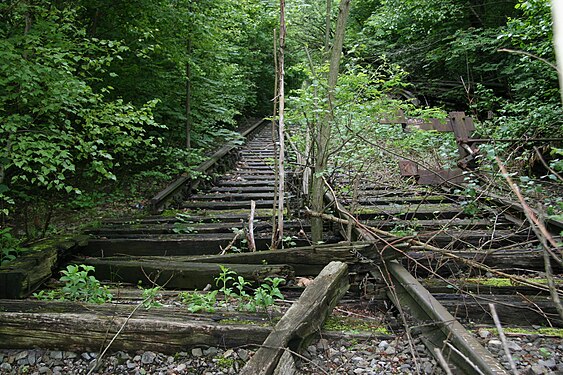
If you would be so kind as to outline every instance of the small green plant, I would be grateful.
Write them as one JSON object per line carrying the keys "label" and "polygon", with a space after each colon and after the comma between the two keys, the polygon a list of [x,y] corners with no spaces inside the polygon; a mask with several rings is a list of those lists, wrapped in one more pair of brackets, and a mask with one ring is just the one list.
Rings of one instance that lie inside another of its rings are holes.
{"label": "small green plant", "polygon": [[157,300],[160,296],[159,292],[160,292],[162,288],[160,286],[156,286],[152,288],[142,288],[139,284],[139,287],[142,291],[143,305],[147,310],[153,307],[160,307],[163,305]]}
{"label": "small green plant", "polygon": [[542,347],[542,348],[539,349],[539,354],[544,358],[548,358],[552,356],[552,353],[547,349]]}
{"label": "small green plant", "polygon": [[279,288],[282,283],[285,283],[285,279],[276,277],[274,278],[267,277],[269,278],[265,278],[266,283],[262,283],[260,287],[255,290],[254,301],[258,307],[262,307],[265,311],[266,309],[274,304],[275,298],[282,299],[282,301],[284,297]]}
{"label": "small green plant", "polygon": [[0,230],[0,265],[3,265],[16,259],[19,254],[21,253],[22,249],[20,246],[20,241],[14,237],[11,233],[12,228],[4,228]]}
{"label": "small green plant", "polygon": [[255,290],[253,294],[248,293],[251,286],[251,282],[245,280],[243,276],[238,275],[227,267],[220,265],[220,275],[215,278],[215,284],[219,289],[207,293],[191,292],[184,292],[179,294],[180,301],[187,305],[189,312],[196,312],[200,311],[209,312],[214,312],[217,305],[217,298],[220,292],[224,298],[221,305],[227,308],[230,302],[235,302],[237,311],[248,311],[255,312],[260,308],[267,311],[268,307],[272,306],[276,299],[283,299],[284,297],[279,288],[281,284],[285,283],[285,279],[276,277],[274,278],[266,278],[262,284]]}
{"label": "small green plant", "polygon": [[216,299],[218,291],[219,290],[215,290],[207,293],[200,293],[196,291],[192,292],[183,292],[179,294],[180,299],[182,303],[186,304],[189,311],[193,313],[201,311],[210,313],[215,312],[217,299]]}
{"label": "small green plant", "polygon": [[296,237],[292,236],[287,236],[282,239],[285,248],[286,247],[294,247],[296,246],[296,242],[295,241]]}
{"label": "small green plant", "polygon": [[467,176],[463,178],[466,183],[464,190],[455,190],[455,193],[462,195],[465,199],[459,202],[462,207],[463,207],[463,211],[466,215],[473,216],[479,213],[479,206],[477,198],[477,190],[479,186],[477,180],[471,176]]}
{"label": "small green plant", "polygon": [[222,356],[218,356],[220,357],[217,357],[217,366],[224,369],[229,369],[233,367],[235,362],[235,359],[233,358],[226,358]]}
{"label": "small green plant", "polygon": [[195,223],[194,222],[190,220],[190,215],[183,213],[179,213],[175,216],[177,221],[173,224],[173,229],[171,230],[175,233],[180,234],[188,234],[197,233],[197,231],[191,224]]}
{"label": "small green plant", "polygon": [[355,333],[366,332],[371,332],[375,334],[389,334],[389,332],[385,326],[380,325],[380,323],[361,320],[344,317],[331,316],[324,322],[323,328],[328,331],[337,331]]}
{"label": "small green plant", "polygon": [[106,286],[102,286],[100,282],[93,276],[87,273],[96,271],[94,266],[80,265],[68,265],[66,270],[61,271],[62,275],[59,280],[65,284],[59,289],[46,292],[42,291],[33,294],[33,297],[44,300],[52,300],[56,299],[60,300],[79,301],[93,303],[102,303],[111,301],[113,297]]}
{"label": "small green plant", "polygon": [[416,230],[409,226],[399,225],[395,225],[389,232],[394,235],[398,237],[416,236],[417,232]]}
{"label": "small green plant", "polygon": [[216,286],[220,287],[219,291],[224,294],[225,300],[225,304],[228,303],[229,299],[234,298],[235,294],[230,286],[235,279],[234,278],[235,272],[220,264],[221,271],[219,275],[215,280]]}
{"label": "small green plant", "polygon": [[237,275],[235,282],[233,284],[237,292],[237,304],[238,302],[237,310],[247,310],[251,311],[254,310],[252,301],[253,301],[252,297],[246,293],[245,288],[250,287],[251,283],[245,280],[243,276]]}

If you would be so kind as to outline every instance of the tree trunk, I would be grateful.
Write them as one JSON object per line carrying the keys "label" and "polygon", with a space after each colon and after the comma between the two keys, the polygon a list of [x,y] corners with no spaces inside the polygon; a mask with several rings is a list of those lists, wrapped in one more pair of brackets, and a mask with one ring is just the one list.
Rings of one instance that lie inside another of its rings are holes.
{"label": "tree trunk", "polygon": [[553,22],[553,35],[559,79],[560,93],[563,103],[563,35],[563,3],[556,1],[551,1],[552,6],[551,7]]}
{"label": "tree trunk", "polygon": [[[185,124],[186,130],[186,148],[191,148],[191,126],[192,128],[191,119],[191,68],[190,61],[186,61],[186,91],[185,112],[186,120]],[[188,59],[191,59],[192,47],[191,37],[188,41],[187,49]]]}
{"label": "tree trunk", "polygon": [[[334,41],[332,49],[328,79],[328,103],[329,107],[326,112],[324,120],[319,125],[316,142],[315,169],[312,180],[312,199],[311,204],[313,211],[322,212],[324,208],[324,187],[323,176],[326,170],[328,160],[331,126],[334,120],[333,105],[335,98],[334,90],[338,79],[340,60],[345,33],[345,29],[350,7],[351,0],[342,0],[340,4],[337,24]],[[317,243],[322,240],[323,223],[321,218],[311,218],[311,226],[313,243]]]}
{"label": "tree trunk", "polygon": [[278,176],[277,197],[278,195],[277,218],[277,227],[275,233],[275,241],[273,241],[273,248],[277,248],[281,244],[283,248],[284,205],[285,201],[284,197],[285,191],[285,169],[284,165],[285,153],[285,147],[284,136],[285,132],[284,115],[285,98],[284,85],[284,54],[286,33],[285,14],[285,0],[280,0],[280,38],[278,71],[279,77],[279,107],[278,142],[279,140],[278,166],[277,170]]}
{"label": "tree trunk", "polygon": [[[278,88],[279,84],[279,75],[277,47],[277,35],[275,27],[273,33],[273,45],[274,49],[273,52],[275,73],[274,92],[273,106],[272,127],[272,143],[275,155],[277,155],[277,147],[276,138],[277,122],[278,98],[279,92]],[[277,223],[276,210],[278,206],[278,189],[274,189],[274,200],[271,219],[272,225],[272,235],[270,248],[275,249],[277,245]],[[274,163],[275,185],[277,187],[279,182],[278,166]]]}

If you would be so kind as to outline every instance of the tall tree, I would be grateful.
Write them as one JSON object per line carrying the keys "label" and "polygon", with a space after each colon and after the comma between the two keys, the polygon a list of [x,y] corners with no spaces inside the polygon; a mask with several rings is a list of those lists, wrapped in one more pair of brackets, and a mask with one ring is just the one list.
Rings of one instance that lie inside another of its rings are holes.
{"label": "tall tree", "polygon": [[[341,0],[333,44],[331,52],[330,64],[327,81],[327,94],[328,108],[325,113],[324,120],[319,123],[316,138],[316,149],[314,161],[314,172],[312,178],[311,205],[313,210],[321,213],[324,209],[324,194],[325,190],[324,181],[329,154],[331,127],[334,120],[334,114],[332,105],[335,103],[335,95],[334,91],[336,87],[340,68],[340,62],[345,34],[347,21],[350,10],[350,6],[351,0]],[[322,241],[323,225],[321,218],[315,217],[311,219],[312,240],[315,243]]]}

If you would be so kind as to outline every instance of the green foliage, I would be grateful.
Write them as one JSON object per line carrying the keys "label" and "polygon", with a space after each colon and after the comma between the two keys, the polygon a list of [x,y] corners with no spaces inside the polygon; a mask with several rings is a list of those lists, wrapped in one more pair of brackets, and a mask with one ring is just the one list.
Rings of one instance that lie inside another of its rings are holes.
{"label": "green foliage", "polygon": [[20,241],[11,234],[12,228],[2,228],[0,231],[0,266],[4,265],[16,259],[19,254],[21,253],[22,249],[20,246]]}
{"label": "green foliage", "polygon": [[62,275],[59,280],[64,284],[60,289],[52,290],[47,292],[43,290],[38,293],[34,293],[33,296],[38,299],[54,300],[55,299],[62,300],[77,301],[100,304],[111,301],[113,297],[109,292],[107,286],[101,286],[100,282],[93,276],[87,273],[96,271],[93,266],[81,265],[68,265],[66,270],[61,271]]}
{"label": "green foliage", "polygon": [[282,240],[284,247],[294,247],[296,246],[296,242],[294,241],[298,238],[294,236],[285,236]]}
{"label": "green foliage", "polygon": [[323,326],[324,329],[330,331],[334,331],[354,333],[367,332],[365,331],[371,332],[375,334],[382,334],[386,335],[390,333],[387,328],[378,324],[374,321],[373,323],[368,320],[361,320],[343,317],[329,316]]}
{"label": "green foliage", "polygon": [[[0,3],[0,149],[0,214],[21,218],[25,209],[42,204],[51,207],[53,201],[70,201],[73,209],[91,208],[99,191],[122,189],[128,194],[149,196],[162,187],[159,183],[181,174],[198,178],[195,167],[201,163],[207,150],[225,142],[241,143],[234,130],[235,118],[245,111],[249,113],[261,105],[269,105],[273,82],[271,48],[271,31],[276,20],[275,5],[254,0],[147,1],[117,3],[106,0],[64,2],[36,1],[32,3],[8,0]],[[186,83],[190,81],[190,96],[193,149],[185,150],[186,102]],[[127,185],[118,180],[127,175]],[[83,199],[79,197],[81,193],[92,195]]]}
{"label": "green foliage", "polygon": [[549,66],[549,62],[554,62],[550,2],[543,0],[521,0],[478,4],[448,0],[434,1],[411,1],[388,0],[382,1],[361,0],[352,16],[358,21],[352,32],[350,55],[357,59],[364,65],[373,62],[373,54],[384,54],[388,60],[400,66],[408,73],[413,85],[411,89],[417,97],[423,96],[432,104],[442,104],[453,110],[469,109],[475,117],[487,118],[491,113],[494,117],[478,125],[478,134],[483,137],[504,138],[515,138],[523,136],[535,136],[562,137],[563,130],[556,71]]}
{"label": "green foliage", "polygon": [[432,117],[445,118],[445,113],[439,109],[415,107],[411,101],[398,99],[405,88],[407,76],[404,70],[384,57],[377,60],[377,64],[365,64],[358,59],[350,58],[340,75],[335,93],[335,100],[330,110],[326,101],[326,88],[322,85],[320,75],[325,73],[327,66],[316,67],[314,75],[309,68],[303,66],[303,71],[309,75],[309,81],[301,89],[293,91],[288,101],[288,111],[286,115],[289,120],[300,125],[300,131],[294,139],[303,153],[307,151],[307,134],[311,135],[312,140],[316,139],[316,130],[320,122],[325,120],[326,112],[331,110],[334,116],[334,122],[331,127],[331,150],[329,160],[330,168],[323,177],[329,178],[333,173],[348,176],[352,184],[336,186],[340,193],[352,195],[353,191],[352,181],[361,179],[363,175],[372,175],[378,171],[397,169],[396,164],[378,146],[401,153],[407,153],[412,157],[434,153],[438,157],[451,154],[456,148],[453,136],[415,130],[405,134],[400,124],[380,124],[381,119],[395,119],[398,111],[402,110],[410,117],[428,118]]}
{"label": "green foliage", "polygon": [[236,362],[234,358],[226,358],[222,356],[219,356],[217,359],[217,366],[218,366],[225,369],[229,369],[233,367],[235,363]]}
{"label": "green foliage", "polygon": [[120,42],[86,36],[86,27],[76,8],[71,5],[56,7],[45,1],[37,1],[32,8],[20,2],[2,5],[2,17],[8,21],[0,27],[0,82],[0,143],[4,151],[1,161],[2,176],[0,197],[3,207],[15,204],[17,200],[33,201],[35,196],[48,194],[62,196],[81,193],[80,184],[81,179],[98,182],[116,179],[115,168],[147,149],[154,148],[158,140],[148,134],[149,130],[163,128],[153,120],[152,112],[159,100],[150,99],[136,107],[119,99],[108,99],[113,87],[99,84],[97,77],[104,74],[112,62],[129,49]]}
{"label": "green foliage", "polygon": [[175,233],[180,234],[188,234],[197,233],[197,230],[191,224],[195,223],[191,220],[190,219],[190,215],[180,213],[175,215],[177,220],[173,225],[173,229],[171,230]]}
{"label": "green foliage", "polygon": [[160,307],[163,305],[157,300],[160,296],[159,292],[163,289],[159,286],[157,286],[150,288],[144,288],[138,285],[142,292],[142,302],[143,306],[147,310],[154,307]]}
{"label": "green foliage", "polygon": [[266,278],[263,283],[250,294],[247,291],[251,290],[252,283],[246,280],[235,272],[222,265],[220,267],[221,272],[215,279],[215,285],[220,288],[206,293],[194,292],[184,292],[179,295],[180,299],[187,307],[190,312],[214,312],[218,304],[217,297],[220,292],[223,298],[221,305],[228,308],[229,303],[235,303],[237,311],[249,311],[254,312],[261,308],[265,311],[274,304],[276,299],[283,299],[284,297],[279,288],[281,284],[285,283],[284,278]]}
{"label": "green foliage", "polygon": [[215,280],[215,284],[220,288],[219,291],[223,294],[225,298],[225,302],[227,302],[234,297],[234,293],[231,286],[233,281],[235,280],[234,276],[237,273],[233,271],[222,265],[219,266],[221,271],[219,275]]}
{"label": "green foliage", "polygon": [[196,291],[192,292],[182,292],[179,296],[182,303],[186,304],[189,311],[193,313],[202,311],[205,312],[215,312],[217,303],[216,299],[218,291],[219,290],[215,290],[207,293],[200,293]]}
{"label": "green foliage", "polygon": [[265,278],[266,283],[262,283],[259,288],[255,289],[254,300],[257,306],[265,310],[270,306],[274,304],[275,299],[284,299],[283,295],[279,289],[279,285],[286,282],[283,278],[279,278],[277,277],[273,278],[267,277],[269,278]]}
{"label": "green foliage", "polygon": [[559,173],[563,173],[563,148],[553,148],[551,152],[551,155],[555,157],[555,158],[550,161],[550,168]]}
{"label": "green foliage", "polygon": [[479,180],[475,176],[471,175],[466,175],[464,178],[465,186],[463,190],[456,189],[454,192],[465,198],[459,204],[463,207],[463,211],[466,215],[473,216],[479,213],[480,209],[477,194],[477,190],[479,187]]}

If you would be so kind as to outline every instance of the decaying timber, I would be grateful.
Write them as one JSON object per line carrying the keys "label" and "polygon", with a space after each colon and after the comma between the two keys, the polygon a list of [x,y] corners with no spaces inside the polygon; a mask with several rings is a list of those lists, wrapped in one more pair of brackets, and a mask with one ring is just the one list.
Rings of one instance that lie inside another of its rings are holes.
{"label": "decaying timber", "polygon": [[84,245],[89,237],[86,236],[61,238],[42,241],[35,244],[25,251],[27,252],[20,256],[15,260],[0,267],[0,298],[23,298],[29,295],[46,280],[51,277],[53,273],[59,265],[61,255],[69,253],[78,247]]}
{"label": "decaying timber", "polygon": [[239,373],[245,375],[257,375],[261,374],[268,375],[273,373],[286,347],[296,351],[312,335],[317,332],[338,301],[348,289],[348,268],[345,263],[337,262],[331,262],[321,272],[314,281],[304,291],[298,301],[294,303],[277,324],[259,349]]}
{"label": "decaying timber", "polygon": [[[63,302],[0,300],[0,348],[25,348],[38,347],[74,351],[97,351],[106,345],[115,333],[125,324],[124,328],[112,345],[112,349],[129,351],[148,350],[172,354],[197,346],[237,347],[242,345],[262,343],[272,329],[268,325],[268,317],[261,315],[217,313],[213,314],[190,314],[185,309],[167,308],[145,310],[140,307],[129,320],[128,317],[136,306],[105,304],[101,305]],[[228,325],[220,321],[224,319],[228,319]],[[257,324],[248,324],[249,319]],[[242,324],[234,323],[238,319]]]}
{"label": "decaying timber", "polygon": [[[384,259],[392,259],[399,256],[398,252],[385,249],[385,243],[379,242],[359,242],[353,243],[327,244],[293,248],[279,249],[275,251],[264,251],[235,253],[220,255],[159,257],[135,257],[136,260],[148,262],[152,260],[154,264],[171,262],[214,263],[228,265],[234,264],[261,265],[275,265],[284,264],[293,268],[296,275],[305,276],[315,276],[328,264],[332,261],[339,261],[344,262],[351,266],[355,266],[379,264]],[[103,258],[107,260],[124,260],[132,258]],[[405,248],[409,247],[398,244],[395,248]]]}
{"label": "decaying timber", "polygon": [[[185,194],[198,187],[202,180],[192,180],[190,177],[182,176],[150,200],[150,205],[151,211],[154,213],[160,212],[175,200],[181,200]],[[221,148],[206,161],[196,168],[196,171],[210,175],[214,168],[216,169],[220,169],[219,164],[230,159],[225,157],[226,155],[234,153],[238,149],[236,145],[229,143]],[[243,132],[242,135],[244,137],[248,136],[258,128],[264,124],[264,120],[259,120]]]}
{"label": "decaying timber", "polygon": [[[139,281],[146,285],[163,285],[168,288],[189,289],[203,289],[209,284],[214,285],[215,279],[221,271],[219,263],[196,263],[179,261],[174,258],[167,258],[163,260],[155,260],[148,258],[136,259],[112,258],[80,258],[78,262],[96,267],[96,275],[98,279],[116,282],[125,282],[135,284]],[[295,273],[290,266],[282,264],[276,265],[229,264],[229,268],[247,281],[256,282],[261,282],[267,277],[280,277],[286,279],[292,279]]]}

